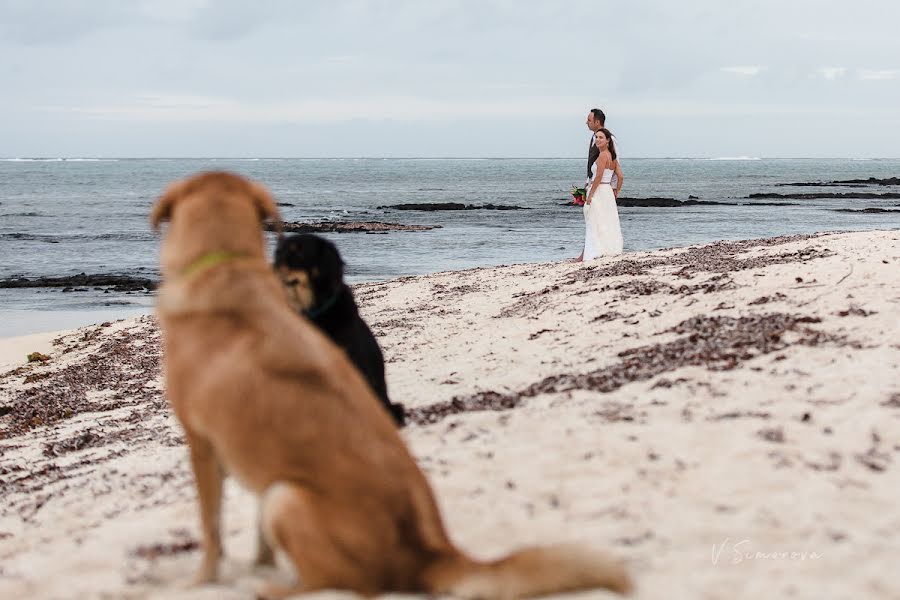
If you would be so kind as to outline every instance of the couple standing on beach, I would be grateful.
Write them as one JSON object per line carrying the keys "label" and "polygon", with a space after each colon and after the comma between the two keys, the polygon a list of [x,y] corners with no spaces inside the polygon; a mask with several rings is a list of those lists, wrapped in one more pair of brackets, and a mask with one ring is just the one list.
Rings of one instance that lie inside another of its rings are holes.
{"label": "couple standing on beach", "polygon": [[618,160],[614,139],[610,131],[605,128],[605,115],[602,110],[595,108],[588,113],[586,124],[592,133],[588,156],[585,204],[583,208],[586,229],[584,247],[582,253],[576,260],[590,260],[603,256],[620,254],[623,250],[623,242],[616,201],[624,179]]}

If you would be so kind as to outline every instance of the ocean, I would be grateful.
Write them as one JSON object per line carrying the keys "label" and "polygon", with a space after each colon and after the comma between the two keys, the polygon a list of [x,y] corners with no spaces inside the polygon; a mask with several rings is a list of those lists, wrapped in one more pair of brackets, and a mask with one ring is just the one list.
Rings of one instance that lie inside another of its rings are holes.
{"label": "ocean", "polygon": [[[583,185],[586,159],[163,159],[154,159],[0,159],[0,279],[67,276],[79,273],[114,274],[158,278],[159,235],[149,228],[147,216],[155,200],[170,182],[203,170],[230,170],[257,180],[271,189],[286,221],[373,221],[442,226],[429,231],[411,232],[326,234],[339,248],[347,264],[347,280],[357,282],[483,266],[561,260],[579,255],[584,238],[581,207],[566,206],[572,184]],[[727,204],[668,207],[620,207],[626,251],[648,250],[728,239],[742,239],[837,230],[891,229],[900,227],[900,212],[839,212],[843,209],[898,209],[900,198],[863,198],[749,199],[752,193],[810,194],[827,193],[871,194],[900,193],[900,186],[856,185],[796,187],[777,184],[897,177],[900,173],[900,159],[722,159],[622,159],[625,178],[623,198],[666,197],[684,201],[691,197]],[[59,288],[0,289],[0,337],[65,328],[151,311],[153,295],[99,290],[64,292]],[[448,203],[514,205],[528,210],[406,211],[380,207],[402,203]]]}

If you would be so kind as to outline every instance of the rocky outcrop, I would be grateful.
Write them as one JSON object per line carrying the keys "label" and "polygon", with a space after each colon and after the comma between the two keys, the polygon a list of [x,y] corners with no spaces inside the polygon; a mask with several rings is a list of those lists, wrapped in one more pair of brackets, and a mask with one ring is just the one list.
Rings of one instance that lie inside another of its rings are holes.
{"label": "rocky outcrop", "polygon": [[[353,222],[349,221],[331,221],[327,222],[302,223],[298,222],[288,222],[283,224],[283,231],[287,233],[386,233],[392,231],[425,231],[442,227],[438,225],[413,225],[368,221]],[[266,223],[266,230],[272,231],[273,227]]]}
{"label": "rocky outcrop", "polygon": [[377,207],[380,209],[388,209],[414,211],[459,211],[482,210],[530,210],[529,208],[511,205],[504,205],[486,204],[478,205],[458,203],[409,203],[407,204],[388,205]]}
{"label": "rocky outcrop", "polygon": [[631,198],[621,197],[617,199],[617,205],[624,207],[674,207],[700,205],[727,205],[727,203],[712,201],[703,201],[694,199],[690,199],[682,201],[677,199],[660,197],[638,198]]}
{"label": "rocky outcrop", "polygon": [[77,275],[57,277],[13,278],[0,280],[0,288],[63,288],[63,291],[86,291],[90,288],[106,288],[115,292],[153,291],[158,287],[158,281],[146,278],[134,277],[125,275],[103,274],[88,275],[83,272]]}
{"label": "rocky outcrop", "polygon": [[828,182],[810,182],[788,183],[780,183],[775,185],[780,186],[813,187],[820,186],[831,186],[846,185],[859,186],[868,185],[891,186],[900,186],[900,177],[893,177],[881,179],[870,177],[866,179],[857,179],[839,180]]}
{"label": "rocky outcrop", "polygon": [[751,199],[758,198],[804,199],[822,199],[826,198],[845,199],[900,199],[900,192],[887,192],[883,193],[863,192],[854,192],[838,193],[828,192],[787,194],[773,193],[768,192],[766,193],[756,193],[750,194],[747,198]]}
{"label": "rocky outcrop", "polygon": [[862,209],[850,209],[846,208],[838,209],[831,209],[835,212],[852,213],[900,213],[900,209],[888,209],[873,207],[869,207]]}

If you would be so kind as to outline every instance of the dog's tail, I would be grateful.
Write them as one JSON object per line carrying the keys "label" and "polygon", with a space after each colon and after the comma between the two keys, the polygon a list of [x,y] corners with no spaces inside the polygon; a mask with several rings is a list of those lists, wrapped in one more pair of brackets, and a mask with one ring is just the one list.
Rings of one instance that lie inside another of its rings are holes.
{"label": "dog's tail", "polygon": [[484,562],[476,561],[460,553],[439,558],[426,570],[424,584],[431,593],[450,594],[465,598],[492,599],[502,600],[540,596],[549,594],[603,588],[622,594],[628,594],[632,589],[632,584],[623,566],[616,560],[606,554],[571,545],[524,549],[499,560]]}

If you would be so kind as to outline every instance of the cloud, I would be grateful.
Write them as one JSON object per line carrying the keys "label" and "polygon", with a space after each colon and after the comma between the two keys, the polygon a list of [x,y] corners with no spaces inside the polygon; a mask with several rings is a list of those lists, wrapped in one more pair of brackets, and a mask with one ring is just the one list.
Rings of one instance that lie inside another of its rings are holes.
{"label": "cloud", "polygon": [[87,6],[80,6],[71,2],[55,3],[7,0],[0,4],[0,41],[9,42],[19,42],[27,45],[38,44],[62,44],[77,40],[104,28],[118,26],[127,19],[127,10],[112,0],[98,0]]}
{"label": "cloud", "polygon": [[859,79],[864,80],[893,80],[900,77],[900,70],[879,70],[861,69],[859,72]]}
{"label": "cloud", "polygon": [[843,67],[822,67],[817,71],[826,79],[831,80],[835,80],[844,76],[847,72],[847,68]]}
{"label": "cloud", "polygon": [[303,24],[317,8],[315,3],[286,0],[267,0],[263,2],[247,2],[243,0],[131,0],[127,2],[116,0],[93,0],[89,2],[74,0],[0,0],[0,42],[7,40],[34,45],[67,45],[92,35],[114,31],[180,31],[200,40],[223,41],[237,40],[266,25]]}
{"label": "cloud", "polygon": [[721,67],[720,70],[724,72],[745,76],[756,76],[766,67],[757,65],[755,66],[737,66]]}
{"label": "cloud", "polygon": [[507,97],[485,98],[442,98],[425,96],[376,94],[367,96],[305,98],[275,103],[253,103],[230,98],[155,94],[145,94],[128,103],[78,106],[45,105],[38,108],[43,111],[74,114],[98,120],[133,120],[167,122],[201,122],[205,121],[266,123],[329,123],[360,120],[385,121],[427,121],[439,117],[443,120],[476,119],[486,118],[508,120],[519,119],[522,112],[543,117],[566,117],[583,112],[588,102],[582,98],[556,96],[521,98],[515,99],[518,112],[510,111],[512,99]]}
{"label": "cloud", "polygon": [[[382,94],[357,95],[351,97],[325,96],[285,99],[275,102],[255,102],[238,98],[151,93],[141,94],[129,102],[115,104],[43,105],[35,108],[45,113],[74,115],[92,121],[174,123],[310,124],[330,124],[369,121],[374,122],[450,122],[483,121],[507,122],[520,119],[523,113],[540,120],[569,119],[582,113],[591,103],[591,98],[574,95],[521,95],[515,88],[491,97]],[[635,119],[722,118],[747,118],[797,117],[832,113],[832,107],[811,107],[786,104],[688,100],[637,100],[625,101],[620,99],[603,104],[609,114]],[[861,112],[849,107],[844,115],[874,114],[871,108]]]}

